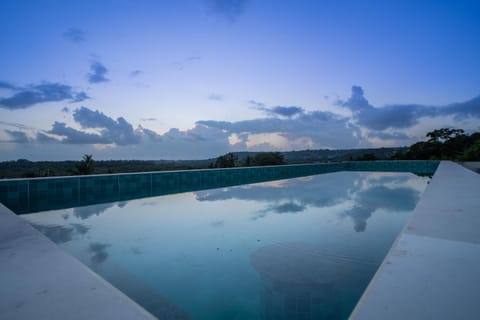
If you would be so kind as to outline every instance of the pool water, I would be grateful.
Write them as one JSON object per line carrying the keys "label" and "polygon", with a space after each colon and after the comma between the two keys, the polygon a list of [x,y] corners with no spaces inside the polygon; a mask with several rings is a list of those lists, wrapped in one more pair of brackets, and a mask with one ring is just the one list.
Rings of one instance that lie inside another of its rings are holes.
{"label": "pool water", "polygon": [[382,173],[341,172],[211,190],[185,193],[30,214],[20,216],[160,319],[346,319],[349,315],[418,201],[429,180],[409,173]]}

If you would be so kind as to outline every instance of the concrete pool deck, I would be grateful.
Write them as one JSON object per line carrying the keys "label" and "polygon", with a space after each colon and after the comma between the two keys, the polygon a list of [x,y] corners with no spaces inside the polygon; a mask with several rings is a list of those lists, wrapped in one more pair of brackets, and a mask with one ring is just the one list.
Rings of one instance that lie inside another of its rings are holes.
{"label": "concrete pool deck", "polygon": [[157,319],[149,313],[77,260],[65,252],[22,219],[0,204],[0,319],[6,320],[23,319],[49,319],[54,320],[77,319]]}
{"label": "concrete pool deck", "polygon": [[480,175],[452,162],[442,161],[409,220],[358,303],[350,318],[355,320],[370,319],[478,319],[479,302],[478,297],[480,279]]}
{"label": "concrete pool deck", "polygon": [[[478,308],[477,297],[480,272],[480,175],[452,162],[442,161],[415,210],[351,315],[351,319],[451,319],[476,318]],[[0,204],[0,319],[156,319],[152,315],[67,253],[7,208]]]}

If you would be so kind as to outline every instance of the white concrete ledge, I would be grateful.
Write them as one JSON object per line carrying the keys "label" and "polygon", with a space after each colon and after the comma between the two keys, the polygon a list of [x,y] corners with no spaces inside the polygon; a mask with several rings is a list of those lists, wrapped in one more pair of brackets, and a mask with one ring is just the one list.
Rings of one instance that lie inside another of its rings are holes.
{"label": "white concrete ledge", "polygon": [[480,175],[452,162],[442,161],[409,220],[357,305],[350,318],[357,319],[479,319],[480,267]]}
{"label": "white concrete ledge", "polygon": [[157,319],[141,307],[78,261],[66,253],[47,238],[0,203],[0,320],[23,319],[47,319],[51,320],[78,319]]}

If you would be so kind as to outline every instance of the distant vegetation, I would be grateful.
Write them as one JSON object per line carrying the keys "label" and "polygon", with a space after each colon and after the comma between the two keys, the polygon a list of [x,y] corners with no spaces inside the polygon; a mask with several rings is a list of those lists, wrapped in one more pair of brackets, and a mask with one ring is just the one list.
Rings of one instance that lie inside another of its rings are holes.
{"label": "distant vegetation", "polygon": [[456,129],[442,128],[430,132],[426,135],[429,139],[426,141],[418,142],[414,144],[404,153],[398,153],[393,157],[394,159],[417,160],[443,160],[466,161],[480,161],[480,132],[477,132],[470,135],[465,134],[463,129]]}
{"label": "distant vegetation", "polygon": [[77,163],[76,164],[76,173],[80,175],[85,175],[94,174],[95,162],[92,155],[85,154],[82,160]]}
{"label": "distant vegetation", "polygon": [[163,160],[151,161],[129,160],[112,160],[102,161],[93,159],[93,155],[86,155],[79,161],[42,161],[34,162],[24,159],[13,161],[0,162],[0,178],[24,178],[75,175],[82,174],[104,174],[155,171],[237,167],[246,166],[257,166],[322,162],[354,161],[393,160],[444,160],[467,161],[480,161],[480,131],[469,135],[460,129],[441,128],[427,133],[427,141],[418,142],[409,147],[335,150],[310,150],[283,152],[238,152],[228,153],[215,159],[195,160],[181,160],[175,161]]}
{"label": "distant vegetation", "polygon": [[215,162],[210,165],[209,168],[225,168],[241,166],[247,167],[250,166],[256,166],[279,165],[286,164],[283,153],[278,152],[260,152],[252,156],[248,154],[240,160],[238,155],[234,153],[228,153],[224,155],[217,158]]}

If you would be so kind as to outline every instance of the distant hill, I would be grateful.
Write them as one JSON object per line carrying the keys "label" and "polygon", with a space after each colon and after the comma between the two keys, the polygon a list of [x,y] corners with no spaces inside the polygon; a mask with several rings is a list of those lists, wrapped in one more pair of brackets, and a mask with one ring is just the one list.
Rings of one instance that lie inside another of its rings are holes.
{"label": "distant hill", "polygon": [[[409,147],[393,147],[391,148],[379,148],[357,149],[346,149],[332,150],[328,149],[308,150],[295,151],[281,152],[283,155],[287,164],[311,163],[316,162],[333,162],[344,161],[359,160],[366,155],[370,155],[377,159],[389,159],[398,152],[407,152]],[[232,152],[238,157],[240,161],[248,156],[253,157],[257,152]]]}
{"label": "distant hill", "polygon": [[[326,149],[316,150],[309,150],[282,152],[286,163],[291,164],[322,162],[331,162],[355,160],[390,159],[395,153],[408,151],[408,147],[402,147],[398,148],[355,149],[333,150]],[[94,174],[101,174],[174,170],[204,169],[208,168],[210,164],[215,163],[216,158],[195,160],[96,160]],[[20,159],[15,161],[0,162],[0,178],[24,178],[54,176],[74,175],[76,161],[31,161],[24,159]],[[257,152],[233,152],[241,162],[246,156],[254,157]]]}

